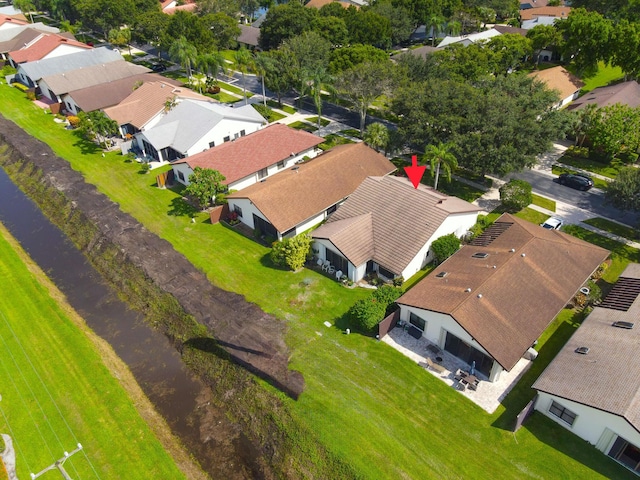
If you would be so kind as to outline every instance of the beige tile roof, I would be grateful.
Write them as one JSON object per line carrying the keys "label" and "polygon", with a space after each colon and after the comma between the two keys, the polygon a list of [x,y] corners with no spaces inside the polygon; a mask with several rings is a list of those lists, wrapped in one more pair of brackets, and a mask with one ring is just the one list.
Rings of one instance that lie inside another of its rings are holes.
{"label": "beige tile roof", "polygon": [[367,213],[337,220],[324,224],[312,233],[312,237],[316,239],[325,239],[330,240],[343,256],[349,260],[353,265],[358,266],[374,258],[375,254],[373,217],[372,213]]}
{"label": "beige tile roof", "polygon": [[[640,383],[637,376],[640,371],[640,356],[637,349],[640,344],[640,297],[637,297],[627,312],[606,308],[596,307],[586,319],[534,384],[532,388],[623,417],[640,432]],[[630,264],[620,277],[640,279],[640,264]],[[636,323],[632,329],[624,329],[611,326],[616,320]],[[575,351],[578,347],[589,347],[587,355],[580,354]]]}
{"label": "beige tile roof", "polygon": [[226,142],[215,147],[181,160],[174,162],[174,164],[185,163],[192,169],[198,167],[217,170],[224,175],[226,184],[232,183],[288,158],[293,154],[297,155],[322,143],[323,139],[305,131],[294,129],[283,124],[272,124],[272,125],[230,142]]}
{"label": "beige tile roof", "polygon": [[310,161],[267,178],[264,182],[253,185],[239,192],[232,194],[228,198],[249,198],[278,231],[283,232],[316,215],[349,196],[366,177],[385,175],[395,170],[394,165],[382,155],[362,143],[337,146]]}
{"label": "beige tile roof", "polygon": [[584,82],[561,66],[557,66],[550,68],[530,73],[529,76],[534,78],[546,84],[549,89],[558,91],[562,100],[573,94],[584,86]]}
{"label": "beige tile roof", "polygon": [[520,9],[520,13],[521,21],[530,20],[536,17],[543,16],[563,18],[566,19],[571,11],[571,7],[561,6],[542,6],[544,7],[539,7],[521,10]]}
{"label": "beige tile roof", "polygon": [[151,70],[146,67],[138,65],[123,60],[104,64],[90,66],[49,76],[42,77],[42,81],[46,82],[48,88],[57,95],[61,95],[76,90],[106,83],[139,74],[149,73]]}
{"label": "beige tile roof", "polygon": [[309,2],[305,4],[306,7],[319,9],[326,5],[330,4],[335,2],[340,4],[343,8],[347,9],[352,4],[346,1],[326,0],[310,0]]}
{"label": "beige tile roof", "polygon": [[140,83],[153,82],[157,82],[161,81],[179,88],[183,84],[176,80],[169,79],[153,73],[143,73],[85,88],[68,92],[70,96],[73,100],[83,111],[88,112],[113,106],[121,102],[135,91],[135,87]]}
{"label": "beige tile roof", "polygon": [[167,82],[161,82],[145,83],[117,105],[108,108],[103,111],[112,119],[118,122],[119,125],[130,124],[139,129],[140,129],[155,116],[163,110],[167,99],[175,97],[180,98],[189,98],[207,101],[211,99],[184,87],[176,87]]}
{"label": "beige tile roof", "polygon": [[[387,176],[367,178],[335,213],[331,215],[327,223],[313,232],[313,238],[327,238],[355,265],[359,265],[368,260],[372,260],[398,275],[405,269],[450,214],[476,212],[482,209],[456,197],[450,197],[424,185],[415,188],[407,178]],[[341,229],[336,231],[334,224],[359,216],[372,215],[371,232],[364,236],[363,221],[356,224],[358,232],[345,232]],[[369,237],[371,237],[373,245],[368,244]]]}
{"label": "beige tile roof", "polygon": [[[486,246],[465,246],[399,299],[399,303],[451,315],[505,370],[510,370],[595,270],[608,256],[608,251],[561,232],[547,229],[504,213],[495,224],[496,229],[503,227],[504,231]],[[471,258],[477,252],[489,253],[488,258]],[[436,274],[442,271],[449,272],[444,278],[437,278]]]}

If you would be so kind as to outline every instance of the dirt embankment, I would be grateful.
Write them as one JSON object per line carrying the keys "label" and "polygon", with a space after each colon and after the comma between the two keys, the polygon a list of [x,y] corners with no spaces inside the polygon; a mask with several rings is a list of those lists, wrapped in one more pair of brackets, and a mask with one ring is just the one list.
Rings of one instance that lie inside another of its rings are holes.
{"label": "dirt embankment", "polygon": [[[300,373],[288,369],[289,350],[284,341],[285,325],[239,295],[218,289],[181,254],[174,250],[171,244],[151,233],[90,184],[63,159],[56,156],[49,146],[35,139],[11,122],[0,116],[0,143],[10,147],[0,156],[5,167],[23,181],[21,185],[46,213],[74,242],[86,255],[94,266],[130,303],[167,334],[182,353],[184,362],[213,388],[212,402],[227,410],[227,417],[236,423],[235,432],[228,432],[236,460],[240,471],[250,472],[243,478],[297,478],[302,470],[311,478],[332,478],[330,471],[312,473],[317,466],[302,459],[288,436],[293,431],[303,434],[276,396],[267,392],[246,374],[248,370],[295,398],[303,391],[304,381]],[[318,456],[329,460],[328,465],[337,460],[312,440],[306,444]]]}

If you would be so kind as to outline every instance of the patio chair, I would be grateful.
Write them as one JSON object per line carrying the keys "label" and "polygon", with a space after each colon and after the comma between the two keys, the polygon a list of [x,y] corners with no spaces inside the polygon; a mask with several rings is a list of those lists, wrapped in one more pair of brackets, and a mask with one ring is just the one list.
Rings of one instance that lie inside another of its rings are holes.
{"label": "patio chair", "polygon": [[330,275],[334,274],[335,272],[335,267],[334,267],[331,265],[329,265],[327,271]]}
{"label": "patio chair", "polygon": [[324,271],[328,271],[330,266],[331,266],[329,260],[325,260],[322,266],[322,270]]}

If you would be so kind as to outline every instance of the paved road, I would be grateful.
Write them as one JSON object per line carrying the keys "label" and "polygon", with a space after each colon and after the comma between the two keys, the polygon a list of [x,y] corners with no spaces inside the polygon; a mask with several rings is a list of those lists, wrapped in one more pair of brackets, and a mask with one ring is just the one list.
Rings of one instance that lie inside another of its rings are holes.
{"label": "paved road", "polygon": [[573,205],[581,209],[590,211],[596,216],[601,216],[624,223],[631,226],[637,226],[640,221],[640,213],[634,213],[624,212],[605,203],[604,194],[596,189],[586,192],[579,191],[559,184],[556,176],[537,170],[531,170],[510,175],[510,178],[518,178],[526,181],[530,183],[535,193],[569,204]]}

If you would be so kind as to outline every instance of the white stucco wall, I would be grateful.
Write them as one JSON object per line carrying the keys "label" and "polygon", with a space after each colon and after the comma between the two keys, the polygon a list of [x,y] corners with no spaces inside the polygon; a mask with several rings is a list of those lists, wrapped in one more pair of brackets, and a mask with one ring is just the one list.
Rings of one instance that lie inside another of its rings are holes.
{"label": "white stucco wall", "polygon": [[[188,164],[184,163],[174,164],[173,163],[172,168],[174,172],[175,178],[176,181],[188,186],[190,182],[188,180],[189,176],[193,173],[193,171]],[[183,175],[185,180],[183,181],[179,178],[178,172],[181,172]]]}
{"label": "white stucco wall", "polygon": [[68,111],[74,115],[76,115],[79,113],[80,109],[77,104],[70,95],[66,94],[61,97],[61,100],[64,104],[64,108]]}
{"label": "white stucco wall", "polygon": [[217,124],[206,134],[185,152],[186,157],[210,149],[209,143],[214,141],[216,146],[221,145],[224,141],[225,136],[229,136],[232,141],[235,138],[240,138],[240,132],[245,129],[245,135],[252,133],[261,128],[262,122],[236,120],[230,119],[224,119]]}
{"label": "white stucco wall", "polygon": [[87,50],[87,49],[72,45],[61,44],[42,58],[43,59],[58,57],[83,51]]}
{"label": "white stucco wall", "polygon": [[241,222],[253,229],[255,228],[253,220],[253,213],[260,217],[268,221],[262,213],[247,199],[241,198],[236,199],[228,199],[228,205],[230,211],[234,211],[236,205],[242,209],[242,217],[238,217],[241,221]]}
{"label": "white stucco wall", "polygon": [[41,79],[37,83],[43,96],[47,97],[48,98],[54,102],[59,102],[59,100],[58,96],[49,91],[49,87],[45,81]]}
{"label": "white stucco wall", "polygon": [[[437,344],[440,348],[444,349],[446,337],[446,332],[449,332],[476,349],[490,357],[492,356],[480,345],[449,315],[400,304],[400,319],[408,323],[411,312],[425,320],[426,324],[423,336],[433,343]],[[494,381],[498,379],[500,374],[503,370],[498,363],[494,361],[493,366],[489,380]]]}
{"label": "white stucco wall", "polygon": [[[640,433],[634,428],[622,417],[565,399],[556,397],[543,392],[538,392],[535,409],[590,443],[605,453],[609,451],[617,436],[621,437],[640,448]],[[554,401],[577,415],[573,425],[569,425],[548,411],[553,401]]]}

